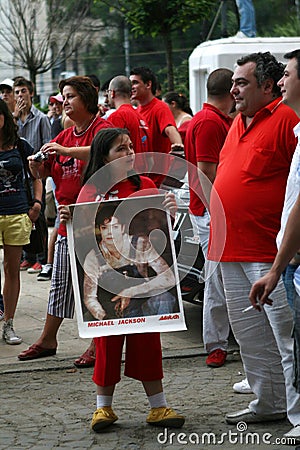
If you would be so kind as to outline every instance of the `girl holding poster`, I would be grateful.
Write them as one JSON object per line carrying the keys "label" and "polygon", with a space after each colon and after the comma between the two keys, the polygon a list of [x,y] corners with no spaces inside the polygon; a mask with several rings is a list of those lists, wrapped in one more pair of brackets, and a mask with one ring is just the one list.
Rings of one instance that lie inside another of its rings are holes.
{"label": "girl holding poster", "polygon": [[[149,425],[180,428],[186,419],[167,406],[162,384],[163,373],[162,364],[162,353],[159,333],[147,333],[106,336],[94,338],[96,349],[96,361],[93,376],[93,380],[97,386],[97,408],[92,418],[91,427],[95,432],[99,432],[111,425],[118,419],[112,408],[113,396],[116,384],[120,381],[120,374],[123,345],[126,339],[125,370],[124,375],[142,381],[151,409],[146,420]],[[125,198],[135,193],[142,195],[157,194],[158,192],[153,182],[147,177],[138,175],[133,171],[134,157],[134,150],[127,129],[113,128],[100,131],[93,140],[90,153],[90,159],[85,174],[84,180],[85,184],[77,200],[78,203],[99,200],[99,195],[105,200],[109,199],[109,192],[113,193],[115,197]],[[176,202],[173,194],[167,194],[163,204],[173,213],[176,211]],[[70,212],[64,207],[59,209],[61,220],[67,221],[70,217]],[[94,175],[100,171],[100,178]],[[100,195],[98,180],[101,184]],[[105,172],[101,169],[105,166]],[[101,186],[105,186],[104,191]]]}

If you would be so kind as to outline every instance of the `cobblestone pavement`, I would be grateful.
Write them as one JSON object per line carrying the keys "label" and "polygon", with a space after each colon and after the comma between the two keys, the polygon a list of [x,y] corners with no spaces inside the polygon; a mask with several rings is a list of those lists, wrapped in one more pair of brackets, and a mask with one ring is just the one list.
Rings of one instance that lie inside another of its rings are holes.
{"label": "cobblestone pavement", "polygon": [[118,450],[197,449],[215,448],[225,450],[244,449],[251,450],[296,448],[276,443],[275,439],[281,439],[283,434],[291,428],[290,424],[286,421],[250,425],[246,431],[240,423],[238,431],[236,426],[230,426],[225,423],[224,416],[226,412],[244,408],[253,396],[235,394],[232,390],[232,384],[242,378],[242,365],[238,354],[232,353],[224,367],[215,370],[205,366],[205,357],[173,358],[164,360],[165,376],[164,384],[169,405],[186,416],[186,423],[181,430],[168,430],[151,427],[144,422],[149,408],[141,383],[124,377],[117,387],[114,400],[114,408],[120,420],[101,434],[95,434],[89,427],[91,416],[95,407],[95,388],[91,380],[92,369],[78,370],[66,367],[58,370],[25,371],[0,374],[1,398],[0,449],[19,450],[31,449],[38,450],[62,448]]}
{"label": "cobblestone pavement", "polygon": [[[149,408],[141,383],[124,377],[116,390],[114,408],[120,420],[104,433],[98,435],[90,430],[89,425],[95,406],[95,387],[91,379],[92,369],[74,370],[73,360],[87,348],[88,341],[79,338],[75,320],[65,320],[58,335],[59,346],[57,356],[28,362],[20,362],[17,358],[18,353],[36,340],[43,329],[50,282],[37,282],[36,276],[21,272],[22,288],[15,320],[16,331],[23,337],[23,344],[15,346],[6,345],[0,338],[0,450],[18,450],[81,449],[121,450],[194,449],[201,450],[206,448],[226,450],[295,449],[295,446],[283,446],[283,441],[274,445],[276,438],[280,439],[291,427],[288,421],[251,425],[243,432],[243,424],[239,427],[226,425],[224,418],[225,413],[245,408],[253,395],[237,395],[232,390],[233,383],[242,380],[242,367],[236,343],[231,337],[229,348],[229,357],[224,367],[217,369],[208,368],[205,364],[205,354],[202,342],[201,307],[184,303],[187,331],[162,333],[165,377],[164,382],[168,404],[186,416],[186,423],[181,430],[164,430],[151,427],[145,423]],[[203,433],[213,433],[208,436]]]}

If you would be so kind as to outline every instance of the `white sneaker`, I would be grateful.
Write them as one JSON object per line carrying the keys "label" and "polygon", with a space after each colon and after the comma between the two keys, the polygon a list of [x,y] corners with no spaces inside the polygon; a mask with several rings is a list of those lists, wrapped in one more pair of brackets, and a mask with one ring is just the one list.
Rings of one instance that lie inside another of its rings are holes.
{"label": "white sneaker", "polygon": [[238,31],[233,37],[241,39],[249,38],[248,37],[245,33],[241,32],[243,31]]}
{"label": "white sneaker", "polygon": [[253,392],[248,382],[247,377],[240,382],[235,383],[233,386],[233,388],[234,392],[242,394],[249,394],[253,393]]}
{"label": "white sneaker", "polygon": [[7,344],[14,345],[21,344],[22,342],[22,338],[16,335],[16,334],[13,327],[13,319],[10,319],[6,322],[4,322],[3,327],[2,335],[3,341],[4,339]]}

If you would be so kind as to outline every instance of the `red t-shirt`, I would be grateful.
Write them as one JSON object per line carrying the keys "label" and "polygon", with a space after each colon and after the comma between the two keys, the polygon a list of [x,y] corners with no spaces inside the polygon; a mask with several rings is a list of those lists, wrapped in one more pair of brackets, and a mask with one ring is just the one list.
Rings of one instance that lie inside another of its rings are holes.
{"label": "red t-shirt", "polygon": [[[149,128],[142,115],[130,104],[122,104],[116,111],[112,113],[109,117],[110,122],[115,126],[121,128],[125,128],[129,131],[131,139],[133,143],[135,154],[141,154],[150,151],[149,148],[150,144],[149,139]],[[140,155],[136,159],[135,166],[135,170],[139,173],[143,173],[147,172],[147,160]]]}
{"label": "red t-shirt", "polygon": [[[82,174],[87,161],[60,155],[56,157],[55,155],[50,155],[49,159],[44,162],[45,167],[49,170],[56,186],[55,192],[55,196],[59,204],[66,205],[74,203],[81,189]],[[82,147],[91,145],[91,143],[95,135],[103,128],[114,127],[110,122],[99,117],[96,117],[95,120],[87,131],[81,136],[76,136],[74,133],[75,127],[71,127],[64,130],[51,141],[66,147]],[[61,236],[66,236],[66,229],[65,224],[60,224],[58,231]]]}
{"label": "red t-shirt", "polygon": [[[169,153],[171,149],[171,144],[169,139],[164,132],[167,126],[173,126],[176,128],[175,120],[167,104],[157,98],[153,98],[147,105],[139,105],[138,110],[146,120],[150,130],[150,151],[160,153]],[[158,188],[168,171],[168,165],[165,159],[160,159],[158,155],[158,158],[154,158],[154,163],[152,171],[157,173],[148,173],[149,176],[155,183]]]}
{"label": "red t-shirt", "polygon": [[196,114],[188,123],[188,127],[185,140],[185,156],[187,161],[192,164],[188,169],[190,192],[190,209],[191,213],[198,216],[202,216],[206,209],[202,200],[204,198],[201,190],[198,171],[192,167],[197,165],[198,162],[206,162],[218,164],[220,152],[230,127],[232,123],[232,119],[224,114],[217,108],[210,104],[204,103],[203,109]]}
{"label": "red t-shirt", "polygon": [[140,176],[141,184],[139,190],[137,187],[132,181],[127,179],[114,185],[110,192],[101,194],[99,192],[99,187],[88,183],[84,186],[82,188],[77,198],[76,203],[81,203],[98,201],[111,199],[116,198],[126,198],[133,194],[138,196],[149,195],[153,195],[159,193],[153,181],[149,178],[144,176]]}
{"label": "red t-shirt", "polygon": [[233,122],[220,155],[220,160],[211,196],[210,206],[211,220],[211,230],[208,254],[208,259],[226,261],[253,262],[272,262],[277,252],[275,239],[280,227],[280,220],[284,199],[286,183],[292,158],[296,145],[296,140],[292,129],[298,122],[298,118],[291,108],[283,104],[278,104],[282,99],[277,99],[256,113],[250,125],[245,129],[243,115],[238,115]]}
{"label": "red t-shirt", "polygon": [[149,151],[149,139],[148,134],[149,132],[149,128],[142,115],[130,104],[123,104],[109,116],[109,121],[115,126],[120,128],[124,128],[128,129],[132,141],[134,146],[135,153],[141,153]]}

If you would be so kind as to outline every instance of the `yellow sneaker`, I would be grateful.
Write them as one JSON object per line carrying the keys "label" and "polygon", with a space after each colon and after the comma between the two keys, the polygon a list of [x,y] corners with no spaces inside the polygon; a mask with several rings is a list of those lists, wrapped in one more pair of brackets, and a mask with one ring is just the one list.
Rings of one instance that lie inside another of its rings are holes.
{"label": "yellow sneaker", "polygon": [[91,429],[96,432],[100,432],[105,428],[109,426],[119,419],[118,418],[117,416],[114,412],[111,407],[104,406],[106,407],[99,408],[94,412],[93,417],[91,423]]}
{"label": "yellow sneaker", "polygon": [[185,421],[184,416],[177,414],[172,408],[164,407],[160,407],[158,408],[152,408],[146,420],[150,425],[162,427],[167,427],[178,428],[182,427]]}

